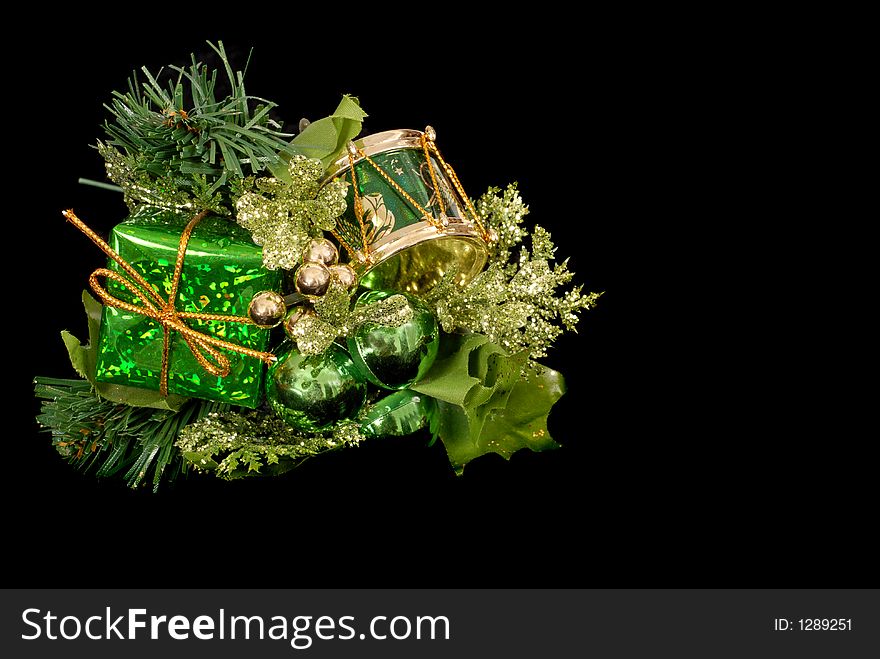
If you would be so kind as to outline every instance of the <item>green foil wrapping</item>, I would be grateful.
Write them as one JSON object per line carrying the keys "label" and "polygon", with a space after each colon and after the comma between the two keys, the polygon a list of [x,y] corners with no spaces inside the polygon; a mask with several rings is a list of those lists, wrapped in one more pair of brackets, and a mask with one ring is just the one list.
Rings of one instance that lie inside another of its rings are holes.
{"label": "green foil wrapping", "polygon": [[[208,217],[197,225],[189,241],[175,307],[180,311],[246,316],[249,303],[254,294],[262,290],[281,290],[281,270],[269,271],[262,267],[262,249],[253,243],[248,232],[234,223],[217,217]],[[163,347],[163,329],[159,323],[142,315],[105,306],[102,317],[96,373],[98,381],[156,390],[160,388]],[[189,214],[145,207],[114,228],[108,243],[126,261],[165,299],[169,296],[180,235],[190,219]],[[259,404],[264,365],[261,360],[220,349],[230,360],[230,373],[225,377],[213,376],[204,370],[179,334],[172,331],[169,353],[168,393],[223,402],[253,408]],[[187,323],[196,330],[257,351],[266,351],[270,332],[245,323],[215,322],[187,319]],[[138,303],[131,291],[109,279],[106,289],[118,299]],[[111,260],[107,268],[121,272],[121,268]]]}

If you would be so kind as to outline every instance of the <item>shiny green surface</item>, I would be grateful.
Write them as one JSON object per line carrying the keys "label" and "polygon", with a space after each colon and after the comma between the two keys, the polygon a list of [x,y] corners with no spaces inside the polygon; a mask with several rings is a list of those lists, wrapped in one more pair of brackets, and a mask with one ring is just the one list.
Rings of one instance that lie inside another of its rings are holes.
{"label": "shiny green surface", "polygon": [[363,287],[372,290],[395,290],[421,296],[431,291],[442,279],[445,274],[455,267],[457,272],[456,280],[460,285],[470,281],[482,270],[486,260],[486,248],[475,239],[457,236],[437,237],[421,242],[390,257],[373,268],[362,277],[360,283]]}
{"label": "shiny green surface", "polygon": [[333,344],[321,354],[308,356],[302,355],[288,342],[278,354],[279,360],[269,368],[266,386],[266,397],[271,408],[288,424],[303,431],[316,431],[325,429],[337,421],[353,417],[360,410],[365,400],[368,386],[358,376],[351,359],[342,348]]}
{"label": "shiny green surface", "polygon": [[[394,187],[365,159],[354,164],[359,194],[363,206],[366,231],[362,231],[354,212],[354,185],[349,185],[346,192],[346,213],[338,220],[337,231],[346,244],[361,252],[383,249],[378,262],[361,276],[360,285],[371,290],[398,290],[421,296],[430,291],[454,267],[460,282],[466,283],[482,270],[487,254],[485,244],[475,236],[449,235],[441,236],[433,226],[425,221],[421,210]],[[396,148],[373,156],[371,160],[434,218],[466,218],[453,191],[453,187],[442,168],[432,156],[429,160],[421,148]],[[337,176],[352,183],[351,170],[347,169]]]}
{"label": "shiny green surface", "polygon": [[[249,304],[255,293],[264,290],[280,290],[281,272],[262,268],[261,248],[253,243],[247,231],[226,220],[209,216],[197,226],[189,242],[176,303],[178,310],[241,316],[247,316]],[[142,315],[104,307],[102,319],[96,373],[98,381],[159,390],[163,345],[163,331],[159,323]],[[169,295],[180,236],[189,220],[189,215],[153,209],[143,209],[113,229],[108,243],[164,298]],[[169,393],[225,402],[252,408],[258,406],[264,365],[257,359],[224,350],[231,363],[230,374],[224,378],[212,376],[203,369],[178,333],[173,332],[169,354]],[[247,324],[188,320],[188,324],[195,329],[252,349],[265,351],[270,332]],[[131,293],[114,281],[106,281],[108,291],[121,300],[136,302]],[[114,261],[107,267],[121,271]]]}
{"label": "shiny green surface", "polygon": [[[397,327],[393,327],[376,323],[364,323],[348,340],[348,347],[354,363],[361,375],[377,386],[389,389],[404,389],[422,377],[430,368],[436,357],[439,345],[439,331],[437,323],[430,311],[417,299],[406,296],[414,311],[413,317],[407,322]],[[369,291],[359,297],[355,306],[366,304],[389,297],[392,293],[385,291]]]}
{"label": "shiny green surface", "polygon": [[366,437],[379,438],[393,436],[407,436],[426,426],[429,400],[426,396],[407,390],[395,392],[376,402],[364,419],[361,425],[361,430]]}
{"label": "shiny green surface", "polygon": [[[463,217],[458,207],[451,186],[442,169],[432,157],[429,165],[423,150],[412,148],[394,150],[372,156],[374,162],[424,208],[438,218],[441,216],[441,206],[434,188],[429,167],[433,167],[448,217]],[[393,232],[421,221],[422,213],[409,202],[379,173],[365,159],[355,164],[355,170],[359,192],[364,203],[367,243],[372,244]],[[347,210],[338,222],[338,231],[349,244],[362,250],[364,241],[359,224],[354,213],[353,189],[350,185],[346,194]],[[350,183],[352,174],[348,170],[339,176]]]}

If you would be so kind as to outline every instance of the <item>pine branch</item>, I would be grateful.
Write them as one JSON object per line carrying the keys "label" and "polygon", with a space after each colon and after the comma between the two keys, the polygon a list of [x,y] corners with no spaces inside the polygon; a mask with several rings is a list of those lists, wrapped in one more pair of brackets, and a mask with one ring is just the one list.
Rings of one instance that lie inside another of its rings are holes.
{"label": "pine branch", "polygon": [[270,118],[269,113],[277,104],[246,94],[243,72],[233,72],[221,41],[216,45],[209,43],[221,59],[232,91],[224,98],[217,98],[218,73],[192,58],[192,64],[186,68],[171,66],[168,76],[160,70],[155,76],[145,67],[141,69],[143,80],[134,72],[125,92],[114,91],[111,102],[104,105],[113,118],[104,124],[109,141],[98,145],[108,163],[108,171],[112,179],[123,187],[130,199],[151,202],[138,197],[138,192],[144,188],[173,188],[195,197],[207,187],[215,191],[228,181],[282,166],[283,158],[298,152],[287,140],[292,136],[281,131],[282,126]]}
{"label": "pine branch", "polygon": [[52,434],[53,445],[68,462],[85,471],[94,471],[98,477],[122,476],[133,489],[149,479],[155,492],[162,481],[172,482],[188,469],[174,445],[181,428],[204,417],[211,412],[226,411],[229,405],[192,399],[177,412],[113,403],[98,396],[87,381],[38,377],[35,381],[35,395],[43,401],[37,420],[44,429]]}

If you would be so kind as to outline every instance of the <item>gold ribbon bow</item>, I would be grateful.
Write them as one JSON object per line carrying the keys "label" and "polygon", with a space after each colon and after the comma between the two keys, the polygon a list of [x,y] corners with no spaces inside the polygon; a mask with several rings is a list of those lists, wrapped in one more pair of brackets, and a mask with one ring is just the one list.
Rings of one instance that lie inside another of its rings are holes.
{"label": "gold ribbon bow", "polygon": [[[156,321],[163,327],[163,345],[160,393],[167,397],[170,338],[171,330],[180,333],[200,365],[210,374],[221,377],[228,376],[230,369],[230,359],[216,348],[221,348],[244,355],[257,358],[270,365],[277,358],[270,353],[262,352],[243,347],[193,329],[185,323],[183,319],[253,324],[249,317],[178,311],[175,306],[186,250],[191,234],[197,224],[208,215],[208,211],[200,212],[188,223],[180,238],[174,272],[171,282],[171,290],[167,300],[163,299],[136,270],[69,209],[62,213],[65,218],[80,230],[123,269],[130,279],[117,272],[104,268],[97,269],[90,275],[89,282],[92,289],[105,306],[143,315]],[[112,279],[130,291],[141,304],[133,304],[114,297],[98,281],[99,276]]]}

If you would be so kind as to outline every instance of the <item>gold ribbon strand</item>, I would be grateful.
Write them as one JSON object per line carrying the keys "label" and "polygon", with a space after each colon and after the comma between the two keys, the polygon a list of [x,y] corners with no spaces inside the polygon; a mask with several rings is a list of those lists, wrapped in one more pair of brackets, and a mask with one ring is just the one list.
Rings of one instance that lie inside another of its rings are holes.
{"label": "gold ribbon strand", "polygon": [[[201,366],[210,374],[220,377],[228,376],[230,369],[230,359],[216,348],[221,348],[240,354],[256,358],[268,364],[275,361],[276,357],[270,353],[253,350],[196,330],[186,324],[183,319],[254,324],[247,316],[233,316],[181,311],[176,308],[176,301],[186,250],[191,234],[198,223],[208,215],[208,211],[200,212],[189,221],[180,238],[170,292],[167,300],[161,297],[134,268],[70,210],[65,210],[62,215],[121,267],[128,277],[109,269],[99,268],[90,275],[89,282],[92,289],[104,305],[151,318],[160,324],[163,330],[162,369],[160,379],[160,392],[163,397],[168,395],[170,332],[175,331],[181,334],[190,350]],[[113,280],[131,292],[141,304],[133,304],[114,297],[97,281],[101,277]]]}
{"label": "gold ribbon strand", "polygon": [[[472,216],[472,221],[476,224],[483,239],[489,241],[489,233],[485,228],[470,198],[466,193],[457,175],[452,167],[443,158],[434,140],[423,134],[422,141],[427,153],[428,148],[433,152],[445,173],[452,182],[455,189],[465,206]],[[433,176],[433,167],[430,168]],[[430,158],[428,160],[430,166]]]}

